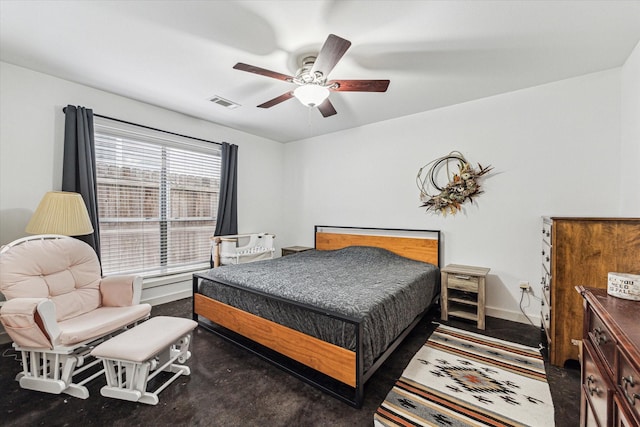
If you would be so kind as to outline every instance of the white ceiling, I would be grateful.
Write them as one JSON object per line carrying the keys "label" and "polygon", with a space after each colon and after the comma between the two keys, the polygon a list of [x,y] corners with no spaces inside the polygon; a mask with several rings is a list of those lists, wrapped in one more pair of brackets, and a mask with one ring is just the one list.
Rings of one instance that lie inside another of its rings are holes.
{"label": "white ceiling", "polygon": [[[356,1],[350,0],[242,1],[0,1],[0,60],[279,141],[287,142],[380,121],[593,72],[621,66],[640,39],[640,1]],[[387,93],[334,92],[329,97],[339,114],[328,118],[292,99],[267,110],[255,107],[295,87],[290,83],[232,69],[238,61],[286,74],[295,74],[295,59],[303,52],[318,50],[330,32],[353,42],[351,47],[328,77],[336,79],[391,79]],[[237,109],[226,109],[208,101],[216,95],[241,104]]]}

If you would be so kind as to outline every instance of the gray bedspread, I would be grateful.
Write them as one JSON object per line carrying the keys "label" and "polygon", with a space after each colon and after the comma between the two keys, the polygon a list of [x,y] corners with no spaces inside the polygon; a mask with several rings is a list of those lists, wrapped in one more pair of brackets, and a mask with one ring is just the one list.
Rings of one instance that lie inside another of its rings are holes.
{"label": "gray bedspread", "polygon": [[404,258],[383,249],[368,247],[353,246],[344,249],[331,251],[309,251],[274,259],[245,264],[224,266],[212,269],[205,275],[211,280],[204,280],[200,283],[199,292],[212,298],[345,348],[356,350],[355,328],[352,324],[257,295],[248,293],[216,282],[230,283],[361,320],[363,327],[364,371],[368,369],[376,359],[411,322],[431,304],[439,292],[439,269],[433,265]]}

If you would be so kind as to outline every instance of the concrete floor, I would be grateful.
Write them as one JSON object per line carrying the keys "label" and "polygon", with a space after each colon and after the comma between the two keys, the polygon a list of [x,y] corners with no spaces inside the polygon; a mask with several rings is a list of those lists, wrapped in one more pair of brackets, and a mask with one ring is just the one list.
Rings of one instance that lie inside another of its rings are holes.
{"label": "concrete floor", "polygon": [[[54,395],[21,389],[13,377],[21,368],[10,345],[0,346],[2,355],[0,367],[0,424],[7,426],[47,425],[66,426],[267,426],[371,426],[374,413],[411,358],[434,330],[439,313],[434,311],[425,318],[371,378],[365,388],[365,401],[362,409],[355,409],[325,394],[253,355],[200,328],[195,331],[191,349],[193,356],[187,363],[192,371],[191,377],[181,377],[161,393],[159,405],[152,406],[101,397],[99,390],[104,383],[101,378],[89,384],[90,398],[83,400],[64,395]],[[555,408],[556,425],[560,427],[577,426],[579,421],[580,369],[561,369],[547,365],[547,373]],[[452,326],[535,347],[540,343],[540,333],[537,327],[488,317],[486,331],[477,331],[470,322],[458,321],[445,322]],[[152,315],[191,317],[191,298],[153,307]]]}

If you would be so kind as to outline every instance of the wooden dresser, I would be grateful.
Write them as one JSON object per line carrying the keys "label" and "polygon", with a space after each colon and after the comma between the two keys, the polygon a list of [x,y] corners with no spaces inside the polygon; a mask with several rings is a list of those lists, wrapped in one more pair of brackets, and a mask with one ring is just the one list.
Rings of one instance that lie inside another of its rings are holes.
{"label": "wooden dresser", "polygon": [[605,289],[585,288],[580,285],[577,289],[584,299],[583,354],[581,396],[581,426],[614,427],[636,427],[640,425],[640,301],[632,301],[609,296]]}
{"label": "wooden dresser", "polygon": [[579,351],[578,344],[582,336],[583,314],[581,297],[575,291],[575,286],[586,284],[595,288],[607,289],[608,272],[620,272],[640,274],[640,218],[600,218],[546,217],[543,220],[542,235],[542,288],[543,292],[541,312],[543,327],[546,333],[550,364],[562,367],[569,360],[579,361]]}

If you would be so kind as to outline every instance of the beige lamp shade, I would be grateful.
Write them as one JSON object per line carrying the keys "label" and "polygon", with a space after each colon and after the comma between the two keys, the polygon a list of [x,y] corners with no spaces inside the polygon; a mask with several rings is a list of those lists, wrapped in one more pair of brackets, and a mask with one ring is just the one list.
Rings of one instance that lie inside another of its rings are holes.
{"label": "beige lamp shade", "polygon": [[26,227],[25,232],[33,234],[56,234],[70,236],[86,235],[94,232],[85,203],[80,194],[72,192],[47,192],[41,201]]}

